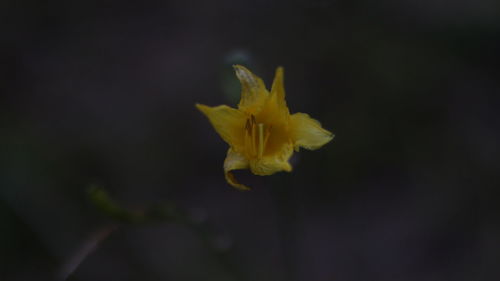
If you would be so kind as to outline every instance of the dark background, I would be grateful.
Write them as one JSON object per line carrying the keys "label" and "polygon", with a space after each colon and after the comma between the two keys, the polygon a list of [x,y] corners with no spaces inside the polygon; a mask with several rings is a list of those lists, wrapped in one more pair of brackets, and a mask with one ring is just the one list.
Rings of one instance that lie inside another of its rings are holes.
{"label": "dark background", "polygon": [[[493,0],[471,1],[367,1],[148,1],[132,4],[121,1],[20,1],[0,1],[0,280],[54,280],[71,271],[70,280],[257,280],[261,281],[384,280],[500,280],[500,204],[498,174],[500,27],[500,2]],[[223,178],[222,165],[227,147],[193,105],[198,102],[210,105],[237,104],[238,86],[230,65],[234,63],[243,63],[270,84],[277,65],[285,66],[287,101],[292,112],[308,112],[337,137],[317,152],[302,151],[293,157],[294,172],[262,177],[239,172],[240,180],[254,188],[249,193],[232,189]],[[189,213],[193,220],[213,230],[207,246],[195,228],[168,221],[144,224],[122,224],[115,228],[113,220],[94,207],[86,192],[90,184],[100,184],[118,204],[134,210],[169,201]],[[100,241],[96,249],[78,262],[79,250]]]}

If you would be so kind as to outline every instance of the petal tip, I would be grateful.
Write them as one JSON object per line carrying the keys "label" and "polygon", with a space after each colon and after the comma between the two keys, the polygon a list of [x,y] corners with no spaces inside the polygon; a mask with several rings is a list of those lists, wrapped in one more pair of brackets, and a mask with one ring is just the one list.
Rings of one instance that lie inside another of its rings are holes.
{"label": "petal tip", "polygon": [[211,112],[212,112],[212,107],[205,105],[196,103],[195,106],[199,111],[207,117],[209,117]]}
{"label": "petal tip", "polygon": [[241,65],[233,65],[233,68],[239,80],[242,82],[244,81],[253,85],[254,84],[256,84],[256,80],[253,74],[250,70],[245,67]]}
{"label": "petal tip", "polygon": [[334,134],[329,131],[325,129],[325,131],[329,134],[326,141],[325,141],[323,145],[325,145],[330,142],[335,138],[335,134]]}
{"label": "petal tip", "polygon": [[233,64],[233,68],[237,74],[243,72],[250,72],[250,70],[245,67],[241,65],[235,64],[234,66]]}
{"label": "petal tip", "polygon": [[279,76],[277,75],[283,76],[284,72],[284,67],[282,66],[278,66],[276,69],[275,76]]}
{"label": "petal tip", "polygon": [[207,110],[209,107],[205,105],[197,103],[196,102],[195,106],[197,109],[203,112]]}
{"label": "petal tip", "polygon": [[233,187],[239,190],[243,191],[247,191],[251,190],[249,187],[238,182],[232,173],[228,172],[226,172],[225,175],[226,181]]}

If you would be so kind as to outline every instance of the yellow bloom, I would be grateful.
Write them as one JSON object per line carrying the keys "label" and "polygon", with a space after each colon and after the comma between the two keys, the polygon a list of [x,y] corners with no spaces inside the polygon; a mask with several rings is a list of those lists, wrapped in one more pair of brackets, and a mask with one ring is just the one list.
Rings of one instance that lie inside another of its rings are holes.
{"label": "yellow bloom", "polygon": [[212,107],[196,104],[197,108],[207,117],[217,132],[230,147],[224,163],[225,178],[229,184],[238,189],[248,190],[248,186],[238,183],[231,171],[239,169],[250,169],[255,175],[270,175],[280,171],[290,172],[292,168],[288,161],[292,155],[294,150],[298,151],[300,147],[313,150],[321,147],[333,139],[333,134],[322,128],[319,122],[304,113],[290,114],[285,99],[282,67],[277,68],[270,94],[266,88],[262,80],[243,66],[235,65],[234,69],[242,87],[241,99],[237,109],[223,105]]}

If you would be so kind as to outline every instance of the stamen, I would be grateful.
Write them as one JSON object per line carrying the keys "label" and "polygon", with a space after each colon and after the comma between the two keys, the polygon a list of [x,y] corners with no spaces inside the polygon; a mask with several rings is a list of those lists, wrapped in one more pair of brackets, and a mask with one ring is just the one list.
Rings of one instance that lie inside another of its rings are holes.
{"label": "stamen", "polygon": [[[245,127],[244,140],[244,146],[247,147],[249,138],[250,137],[249,134],[249,129],[246,125]],[[247,124],[248,126],[248,121]]]}
{"label": "stamen", "polygon": [[256,129],[255,122],[255,118],[252,114],[251,119],[251,138],[252,154],[255,155],[257,151],[256,144]]}
{"label": "stamen", "polygon": [[247,118],[245,126],[245,129],[248,133],[250,130],[250,120],[248,119]]}
{"label": "stamen", "polygon": [[250,121],[248,118],[246,121],[245,127],[244,142],[244,146],[247,147],[249,143],[250,139],[251,136],[249,135],[251,134]]}
{"label": "stamen", "polygon": [[272,124],[270,127],[269,125],[266,129],[264,141],[263,143],[263,147],[265,148],[268,142],[271,132]]}
{"label": "stamen", "polygon": [[250,118],[246,119],[244,138],[244,146],[247,152],[249,157],[253,157],[262,158],[266,149],[266,146],[270,137],[272,126],[267,126],[262,123],[257,123],[256,119],[254,115],[250,115]]}
{"label": "stamen", "polygon": [[264,124],[260,123],[258,125],[258,130],[259,130],[258,134],[259,138],[258,149],[258,156],[260,159],[263,155],[264,149]]}

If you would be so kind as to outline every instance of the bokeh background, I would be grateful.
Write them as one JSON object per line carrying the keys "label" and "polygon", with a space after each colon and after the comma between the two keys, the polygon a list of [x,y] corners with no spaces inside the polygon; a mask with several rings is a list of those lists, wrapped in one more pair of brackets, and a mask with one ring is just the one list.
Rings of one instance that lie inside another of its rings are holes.
{"label": "bokeh background", "polygon": [[[365,280],[500,280],[500,242],[498,160],[500,70],[500,2],[493,0],[467,1],[422,0],[418,1],[317,0],[305,1],[144,1],[132,4],[124,1],[6,1],[0,3],[0,280],[226,280],[292,281]],[[253,187],[252,192],[239,192],[225,183],[221,168],[227,147],[193,104],[236,104],[240,89],[230,65],[243,63],[270,84],[277,65],[285,66],[288,104],[292,112],[307,112],[336,134],[335,140],[316,152],[303,151],[292,159],[294,171],[265,178],[239,172],[241,181]],[[185,211],[196,224],[187,226],[166,220],[143,224],[118,223],[93,205],[86,190],[94,183],[102,187],[117,204],[133,211],[168,202]],[[202,237],[196,226],[210,227],[211,236]]]}

